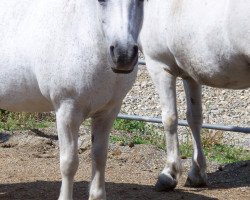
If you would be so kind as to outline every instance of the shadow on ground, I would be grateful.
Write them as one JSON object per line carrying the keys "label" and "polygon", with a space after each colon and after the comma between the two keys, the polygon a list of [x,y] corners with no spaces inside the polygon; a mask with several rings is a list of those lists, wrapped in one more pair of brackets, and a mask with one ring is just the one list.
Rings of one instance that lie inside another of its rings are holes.
{"label": "shadow on ground", "polygon": [[10,134],[6,133],[1,133],[0,131],[0,144],[6,142],[10,139]]}
{"label": "shadow on ground", "polygon": [[[108,200],[162,200],[166,199],[171,200],[177,199],[208,200],[213,200],[217,199],[208,197],[198,194],[196,194],[181,190],[177,190],[170,192],[156,192],[152,186],[131,184],[121,183],[106,183],[107,197]],[[45,200],[56,200],[59,194],[60,182],[55,182],[37,181],[37,182],[10,184],[0,185],[0,199],[3,200]],[[88,200],[88,182],[75,182],[74,199],[77,200]]]}
{"label": "shadow on ground", "polygon": [[209,186],[213,189],[219,189],[217,188],[225,189],[229,188],[246,187],[250,187],[250,160],[246,160],[248,161],[242,161],[240,162],[227,164],[216,171],[212,173],[209,173],[208,176]]}

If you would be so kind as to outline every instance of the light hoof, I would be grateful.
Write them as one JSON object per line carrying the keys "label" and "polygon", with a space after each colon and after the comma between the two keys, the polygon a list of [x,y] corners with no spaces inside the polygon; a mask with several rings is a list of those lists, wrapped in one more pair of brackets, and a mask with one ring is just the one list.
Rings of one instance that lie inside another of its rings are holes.
{"label": "light hoof", "polygon": [[186,181],[184,186],[187,187],[197,187],[195,188],[202,187],[206,187],[207,185],[207,180],[206,176],[204,177],[199,176],[197,179],[197,177],[195,178],[191,178],[189,175]]}
{"label": "light hoof", "polygon": [[106,198],[104,197],[99,197],[97,198],[93,197],[89,197],[89,199],[87,200],[106,200]]}
{"label": "light hoof", "polygon": [[174,179],[171,175],[167,175],[162,173],[162,174],[159,175],[158,180],[155,186],[156,191],[171,191],[176,187],[177,183],[176,179]]}
{"label": "light hoof", "polygon": [[91,193],[90,192],[88,200],[106,200],[106,192],[102,192],[101,189],[99,192]]}

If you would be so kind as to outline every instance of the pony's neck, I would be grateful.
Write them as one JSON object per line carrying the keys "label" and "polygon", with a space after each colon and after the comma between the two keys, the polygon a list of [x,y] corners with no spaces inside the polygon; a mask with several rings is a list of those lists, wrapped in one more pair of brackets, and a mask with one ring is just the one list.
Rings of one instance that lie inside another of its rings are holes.
{"label": "pony's neck", "polygon": [[[61,11],[63,14],[64,19],[67,20],[67,18],[73,22],[71,23],[76,23],[80,25],[81,26],[86,27],[86,31],[89,31],[102,32],[102,26],[100,13],[98,7],[98,1],[96,0],[56,0],[61,2]],[[90,28],[92,30],[87,30]]]}

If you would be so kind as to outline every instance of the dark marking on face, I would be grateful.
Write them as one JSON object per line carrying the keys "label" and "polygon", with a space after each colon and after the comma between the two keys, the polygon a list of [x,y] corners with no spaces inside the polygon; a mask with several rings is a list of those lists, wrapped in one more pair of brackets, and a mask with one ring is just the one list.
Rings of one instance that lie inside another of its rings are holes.
{"label": "dark marking on face", "polygon": [[91,142],[94,143],[94,135],[91,135]]}

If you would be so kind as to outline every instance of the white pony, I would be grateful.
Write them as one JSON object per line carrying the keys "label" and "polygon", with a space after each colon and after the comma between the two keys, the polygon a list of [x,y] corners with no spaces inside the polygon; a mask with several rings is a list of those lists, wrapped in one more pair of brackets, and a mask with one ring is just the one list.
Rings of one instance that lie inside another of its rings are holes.
{"label": "white pony", "polygon": [[136,66],[138,55],[137,39],[141,26],[143,15],[143,5],[142,0],[23,0],[0,0],[0,108],[15,111],[55,111],[56,115],[60,149],[60,167],[62,178],[62,185],[59,200],[72,200],[73,179],[78,167],[77,143],[79,127],[83,120],[92,117],[92,144],[93,163],[92,182],[90,188],[89,200],[106,200],[104,175],[107,153],[108,137],[112,124],[118,113],[123,99],[132,86],[136,76],[136,69],[130,74],[117,74],[113,72],[126,73]]}
{"label": "white pony", "polygon": [[187,120],[192,131],[193,145],[194,146],[191,171],[190,169],[186,185],[195,187],[202,186],[207,184],[206,163],[200,140],[200,132],[202,121],[201,88],[202,84],[214,87],[236,89],[241,89],[250,87],[250,1],[248,0],[201,0],[149,0],[144,2],[144,21],[140,36],[140,39],[148,70],[153,80],[160,97],[162,112],[162,119],[166,133],[167,151],[167,163],[164,169],[159,176],[156,186],[157,190],[167,190],[175,188],[181,169],[177,131],[176,86],[176,77],[182,77],[184,83],[187,101]]}

